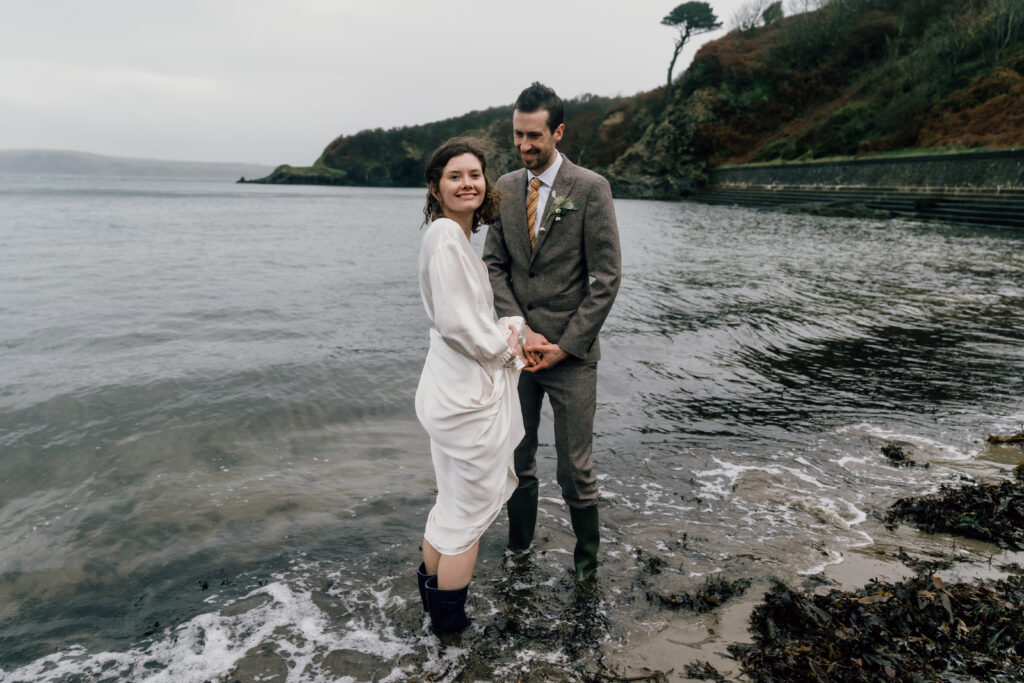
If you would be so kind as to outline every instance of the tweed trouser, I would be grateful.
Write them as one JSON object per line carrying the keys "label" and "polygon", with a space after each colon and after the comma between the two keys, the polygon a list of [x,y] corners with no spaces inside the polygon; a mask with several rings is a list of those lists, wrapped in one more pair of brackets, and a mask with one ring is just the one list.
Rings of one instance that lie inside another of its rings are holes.
{"label": "tweed trouser", "polygon": [[581,510],[597,504],[599,493],[596,476],[593,471],[592,456],[593,427],[596,404],[597,363],[584,361],[570,357],[552,368],[535,373],[521,372],[518,388],[526,435],[514,451],[515,467],[521,490],[538,484],[536,458],[541,408],[544,396],[548,395],[554,418],[554,431],[557,460],[556,478],[566,504]]}

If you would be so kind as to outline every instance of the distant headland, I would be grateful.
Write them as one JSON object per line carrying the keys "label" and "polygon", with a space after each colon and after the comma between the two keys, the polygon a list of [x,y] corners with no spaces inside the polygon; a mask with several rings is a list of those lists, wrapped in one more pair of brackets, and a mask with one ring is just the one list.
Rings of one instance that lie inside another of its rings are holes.
{"label": "distant headland", "polygon": [[174,161],[107,156],[84,152],[61,150],[19,149],[15,150],[0,150],[0,173],[9,173],[43,175],[88,175],[142,177],[222,178],[234,180],[240,177],[257,177],[265,175],[272,170],[271,166],[237,163]]}

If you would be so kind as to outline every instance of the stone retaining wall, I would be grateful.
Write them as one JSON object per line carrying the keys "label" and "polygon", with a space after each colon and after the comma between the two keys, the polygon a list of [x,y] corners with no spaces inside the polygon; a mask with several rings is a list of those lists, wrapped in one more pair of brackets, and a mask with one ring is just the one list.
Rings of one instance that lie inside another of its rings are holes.
{"label": "stone retaining wall", "polygon": [[706,189],[754,187],[794,187],[825,190],[844,187],[885,188],[906,191],[918,190],[932,192],[983,191],[996,192],[1007,189],[1024,190],[1024,150],[897,157],[842,161],[771,165],[754,165],[712,170]]}

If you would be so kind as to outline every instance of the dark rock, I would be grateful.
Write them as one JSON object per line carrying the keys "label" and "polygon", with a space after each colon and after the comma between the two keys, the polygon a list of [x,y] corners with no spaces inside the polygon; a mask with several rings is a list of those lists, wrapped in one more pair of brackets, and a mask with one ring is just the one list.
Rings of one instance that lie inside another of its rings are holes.
{"label": "dark rock", "polygon": [[608,177],[612,190],[613,195],[618,198],[672,200],[681,199],[692,195],[694,191],[694,184],[692,179],[667,175],[654,176],[638,175],[614,175]]}

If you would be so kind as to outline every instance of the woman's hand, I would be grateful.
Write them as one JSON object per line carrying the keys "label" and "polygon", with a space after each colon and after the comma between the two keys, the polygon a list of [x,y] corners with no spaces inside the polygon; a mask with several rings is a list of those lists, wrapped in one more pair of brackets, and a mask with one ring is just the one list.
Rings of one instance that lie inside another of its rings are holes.
{"label": "woman's hand", "polygon": [[510,324],[509,326],[510,333],[506,341],[509,348],[514,350],[516,354],[524,364],[527,364],[527,360],[518,331],[515,326]]}

